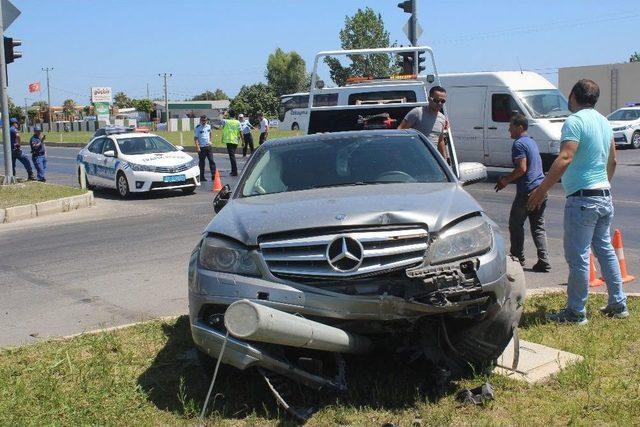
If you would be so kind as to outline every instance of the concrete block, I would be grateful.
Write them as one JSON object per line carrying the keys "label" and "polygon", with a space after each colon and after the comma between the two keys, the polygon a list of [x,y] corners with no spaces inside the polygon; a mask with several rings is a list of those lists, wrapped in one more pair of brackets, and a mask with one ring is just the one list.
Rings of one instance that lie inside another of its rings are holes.
{"label": "concrete block", "polygon": [[36,216],[36,208],[34,204],[30,204],[32,205],[27,205],[11,207],[5,209],[5,222],[13,222],[25,219],[29,219]]}
{"label": "concrete block", "polygon": [[527,382],[531,384],[543,381],[548,379],[570,365],[585,360],[582,356],[549,347],[543,345],[520,340],[519,359],[516,369],[513,369],[514,346],[512,340],[503,353],[498,359],[498,366],[495,370],[496,373],[515,379]]}
{"label": "concrete block", "polygon": [[1,209],[0,210],[0,224],[5,222],[5,209],[3,208]]}
{"label": "concrete block", "polygon": [[73,210],[75,210],[81,207],[81,203],[77,196],[72,196],[74,197],[69,197],[61,199],[60,200],[62,201],[63,205],[63,212],[67,212]]}
{"label": "concrete block", "polygon": [[95,204],[94,194],[93,191],[89,191],[88,190],[87,195],[89,206],[94,206]]}
{"label": "concrete block", "polygon": [[41,216],[63,212],[63,204],[61,200],[52,200],[48,201],[42,202],[35,204],[36,208],[36,212],[37,216]]}

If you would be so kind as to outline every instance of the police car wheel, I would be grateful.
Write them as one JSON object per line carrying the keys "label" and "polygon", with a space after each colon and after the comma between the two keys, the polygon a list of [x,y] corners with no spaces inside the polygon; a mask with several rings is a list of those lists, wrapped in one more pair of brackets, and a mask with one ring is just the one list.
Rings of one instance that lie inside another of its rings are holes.
{"label": "police car wheel", "polygon": [[295,124],[292,124],[291,130],[294,131],[300,130],[299,129],[299,125],[297,123],[293,123]]}
{"label": "police car wheel", "polygon": [[[95,187],[94,186],[90,184],[88,176],[85,173],[85,181],[86,189],[91,190]],[[80,173],[81,175],[81,171],[79,167],[78,169],[78,174],[77,172],[78,179],[78,183],[81,188],[82,185],[81,178]]]}
{"label": "police car wheel", "polygon": [[127,198],[130,194],[128,182],[126,176],[121,172],[117,174],[116,182],[117,190],[119,194],[122,198]]}
{"label": "police car wheel", "polygon": [[640,147],[640,131],[635,131],[633,134],[631,139],[632,143],[632,147],[635,149],[639,149]]}

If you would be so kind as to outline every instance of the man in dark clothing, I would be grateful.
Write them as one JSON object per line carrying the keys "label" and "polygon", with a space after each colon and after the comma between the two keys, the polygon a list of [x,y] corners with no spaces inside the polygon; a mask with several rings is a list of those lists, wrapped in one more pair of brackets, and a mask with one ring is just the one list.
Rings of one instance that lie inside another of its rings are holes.
{"label": "man in dark clothing", "polygon": [[34,134],[29,141],[31,149],[32,156],[32,160],[36,170],[37,174],[37,179],[42,182],[46,182],[45,172],[47,167],[46,150],[44,142],[46,136],[42,134],[40,128],[36,127],[34,130]]}
{"label": "man in dark clothing", "polygon": [[200,118],[200,123],[195,127],[194,134],[194,145],[199,158],[200,180],[202,182],[207,181],[205,174],[205,160],[208,160],[209,166],[211,172],[212,180],[215,178],[216,166],[213,155],[211,140],[211,127],[207,122],[207,116],[203,114]]}
{"label": "man in dark clothing", "polygon": [[13,176],[16,177],[16,170],[15,166],[17,160],[21,162],[27,171],[29,180],[35,180],[31,164],[28,158],[22,151],[20,145],[20,137],[18,127],[18,120],[15,118],[11,118],[10,121],[11,124],[10,129],[10,137],[12,160],[12,164]]}
{"label": "man in dark clothing", "polygon": [[519,259],[520,263],[524,266],[525,260],[523,249],[524,241],[524,222],[528,217],[534,243],[537,249],[538,261],[532,268],[533,271],[542,272],[548,272],[551,268],[548,256],[544,217],[547,199],[534,211],[527,211],[527,202],[530,193],[540,185],[544,178],[542,167],[542,162],[537,145],[533,139],[527,135],[528,123],[527,118],[522,114],[516,114],[511,117],[509,132],[514,141],[512,148],[512,154],[514,169],[511,173],[499,179],[495,187],[496,191],[503,189],[511,182],[516,182],[517,188],[516,195],[512,205],[509,221],[510,242],[511,244],[510,253]]}

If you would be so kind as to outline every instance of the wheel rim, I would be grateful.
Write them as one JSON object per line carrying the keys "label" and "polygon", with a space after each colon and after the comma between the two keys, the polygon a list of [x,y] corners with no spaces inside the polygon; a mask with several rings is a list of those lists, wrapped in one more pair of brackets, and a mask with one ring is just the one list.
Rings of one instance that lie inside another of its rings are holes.
{"label": "wheel rim", "polygon": [[640,133],[637,132],[633,134],[632,139],[632,143],[635,148],[640,147]]}
{"label": "wheel rim", "polygon": [[119,193],[123,196],[127,195],[128,187],[126,180],[123,176],[120,176],[118,179],[118,187]]}

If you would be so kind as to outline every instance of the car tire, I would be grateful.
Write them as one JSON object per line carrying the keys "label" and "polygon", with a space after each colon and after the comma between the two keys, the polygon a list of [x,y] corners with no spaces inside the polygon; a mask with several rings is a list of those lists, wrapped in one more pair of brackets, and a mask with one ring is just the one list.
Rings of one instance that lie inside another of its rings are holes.
{"label": "car tire", "polygon": [[181,189],[184,194],[186,195],[190,195],[194,193],[196,189],[196,186],[192,186],[192,187],[183,188]]}
{"label": "car tire", "polygon": [[297,131],[299,130],[299,126],[298,123],[293,123],[291,127],[292,132],[293,131]]}
{"label": "car tire", "polygon": [[125,199],[129,197],[130,193],[128,181],[124,173],[119,171],[116,177],[116,189],[121,198]]}
{"label": "car tire", "polygon": [[[85,172],[85,179],[86,189],[89,190],[93,190],[94,188],[94,186],[90,184],[89,179],[87,174]],[[78,168],[77,173],[78,183],[80,187],[82,186],[80,174],[81,174],[81,170],[82,169]]]}
{"label": "car tire", "polygon": [[632,135],[631,140],[631,144],[632,148],[636,149],[640,149],[640,130],[636,130]]}
{"label": "car tire", "polygon": [[497,360],[511,340],[521,318],[526,290],[524,273],[519,263],[508,257],[507,262],[507,277],[511,286],[508,290],[503,305],[496,303],[491,305],[482,321],[463,324],[459,321],[448,321],[447,329],[451,346],[451,355],[463,369],[478,373],[490,370],[494,367]]}

